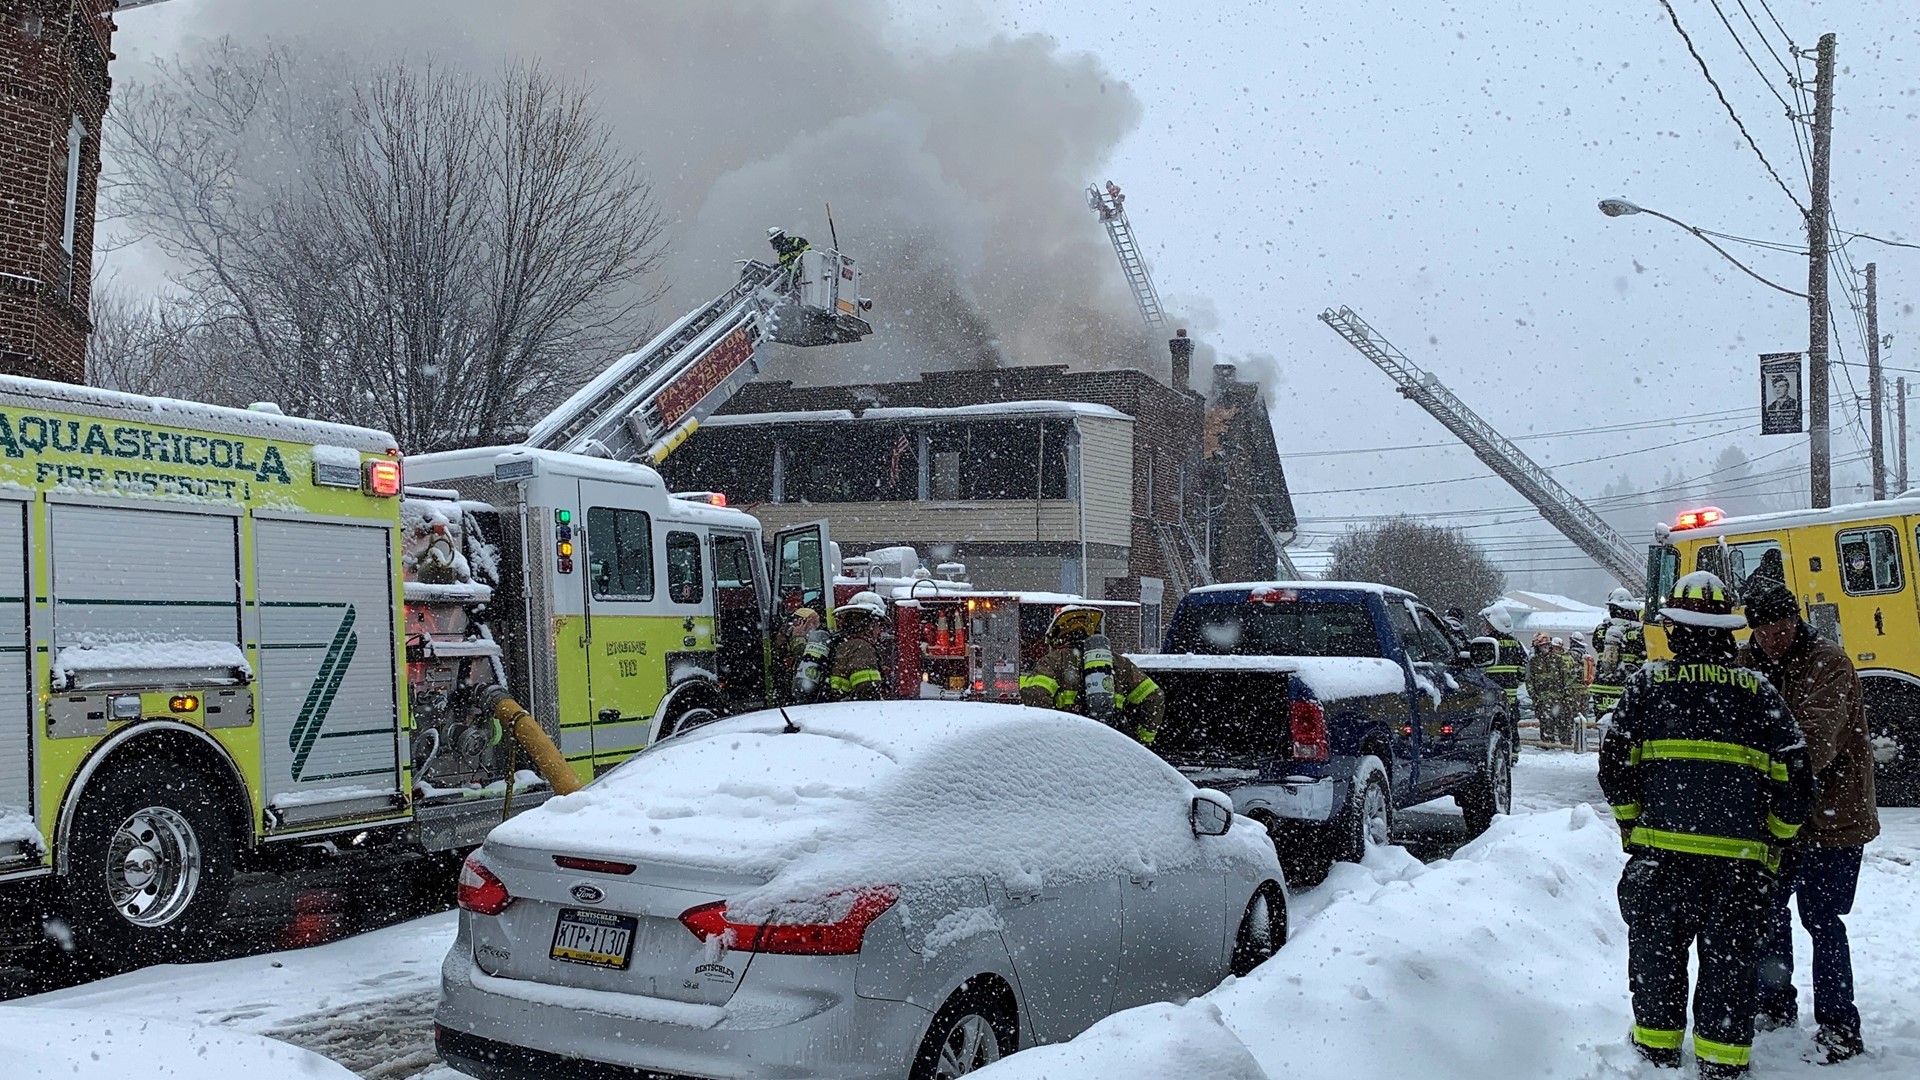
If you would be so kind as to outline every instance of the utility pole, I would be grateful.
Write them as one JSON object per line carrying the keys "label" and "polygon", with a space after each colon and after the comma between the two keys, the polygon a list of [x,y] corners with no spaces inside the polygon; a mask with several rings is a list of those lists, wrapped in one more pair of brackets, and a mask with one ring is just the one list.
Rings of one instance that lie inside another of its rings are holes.
{"label": "utility pole", "polygon": [[1877,502],[1886,499],[1887,493],[1883,428],[1883,390],[1881,380],[1877,311],[1876,264],[1870,261],[1865,267],[1866,313],[1871,418],[1870,431],[1873,498]]}
{"label": "utility pole", "polygon": [[1902,377],[1896,380],[1896,494],[1904,494],[1908,489],[1907,434],[1906,409],[1906,380]]}
{"label": "utility pole", "polygon": [[1813,509],[1831,506],[1831,473],[1829,417],[1828,322],[1829,192],[1830,154],[1836,36],[1829,32],[1818,40],[1815,99],[1812,133],[1811,196],[1807,224],[1809,244],[1809,337],[1808,362],[1810,496]]}

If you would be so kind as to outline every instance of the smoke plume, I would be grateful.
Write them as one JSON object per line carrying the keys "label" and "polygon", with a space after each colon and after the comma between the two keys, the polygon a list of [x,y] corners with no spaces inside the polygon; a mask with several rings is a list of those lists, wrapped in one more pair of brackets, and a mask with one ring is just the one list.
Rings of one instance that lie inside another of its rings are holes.
{"label": "smoke plume", "polygon": [[365,59],[404,54],[491,73],[513,57],[536,59],[551,71],[590,83],[600,112],[654,177],[660,204],[673,220],[666,319],[727,284],[740,257],[770,258],[764,231],[776,223],[821,245],[828,240],[824,205],[831,203],[840,243],[864,266],[864,289],[875,301],[875,337],[852,347],[788,351],[774,367],[783,376],[823,382],[909,378],[923,370],[1062,362],[1084,367],[1166,367],[1164,344],[1141,327],[1105,236],[1083,198],[1111,150],[1140,120],[1140,102],[1092,56],[1069,54],[1043,36],[998,37],[933,50],[909,46],[885,0],[790,0],[762,3],[655,0],[336,0],[325,3],[204,0],[207,35],[230,33],[242,42],[282,41],[304,55],[343,54]]}

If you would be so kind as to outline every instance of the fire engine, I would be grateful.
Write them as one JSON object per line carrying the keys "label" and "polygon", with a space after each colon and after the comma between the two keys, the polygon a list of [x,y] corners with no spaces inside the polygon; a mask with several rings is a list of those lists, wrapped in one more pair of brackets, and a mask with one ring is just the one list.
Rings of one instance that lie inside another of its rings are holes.
{"label": "fire engine", "polygon": [[778,533],[768,566],[757,520],[710,497],[676,498],[643,460],[658,461],[756,371],[764,340],[807,346],[858,341],[869,332],[852,259],[816,249],[788,268],[748,261],[737,283],[610,367],[516,445],[407,457],[388,433],[285,416],[269,406],[235,409],[0,376],[0,901],[24,915],[7,928],[38,938],[42,910],[64,917],[82,948],[142,960],[193,952],[223,917],[235,871],[304,845],[454,851],[474,845],[503,817],[575,788],[677,728],[772,700],[766,656],[774,605],[823,604],[831,543],[821,522]]}
{"label": "fire engine", "polygon": [[882,634],[891,669],[886,673],[891,697],[909,699],[977,700],[1018,703],[1020,674],[1046,653],[1046,630],[1061,606],[1094,606],[1110,612],[1137,612],[1137,602],[1092,600],[1071,594],[1031,590],[982,590],[966,580],[964,565],[944,562],[928,572],[912,547],[885,548],[841,561],[841,572],[834,580],[835,603],[845,603],[858,591],[874,591],[887,601],[891,617]]}
{"label": "fire engine", "polygon": [[1677,577],[1693,570],[1710,570],[1727,582],[1741,608],[1760,582],[1782,582],[1799,598],[1803,615],[1819,632],[1848,650],[1860,674],[1870,734],[1875,744],[1877,796],[1882,805],[1920,805],[1920,609],[1910,568],[1920,567],[1920,499],[1904,498],[1819,509],[1736,517],[1710,506],[1681,513],[1672,525],[1657,525],[1648,563],[1649,613],[1646,637],[1650,657],[1670,656],[1665,634],[1653,615],[1665,601]]}

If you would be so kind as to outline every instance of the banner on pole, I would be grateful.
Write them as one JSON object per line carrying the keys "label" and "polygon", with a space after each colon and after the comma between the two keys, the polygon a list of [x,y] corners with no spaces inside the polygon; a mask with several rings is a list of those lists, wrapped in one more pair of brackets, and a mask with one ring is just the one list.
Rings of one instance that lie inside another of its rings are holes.
{"label": "banner on pole", "polygon": [[1767,435],[1800,433],[1804,430],[1801,353],[1774,353],[1760,355],[1760,374],[1762,413],[1761,434]]}

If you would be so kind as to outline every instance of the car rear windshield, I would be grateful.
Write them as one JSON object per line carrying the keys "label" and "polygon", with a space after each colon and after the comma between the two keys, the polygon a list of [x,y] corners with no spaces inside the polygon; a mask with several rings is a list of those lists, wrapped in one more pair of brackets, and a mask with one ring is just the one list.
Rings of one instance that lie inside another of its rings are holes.
{"label": "car rear windshield", "polygon": [[1271,603],[1188,604],[1179,609],[1170,636],[1171,652],[1222,655],[1252,655],[1362,657],[1381,657],[1379,641],[1367,606],[1360,602],[1324,602],[1300,600]]}

